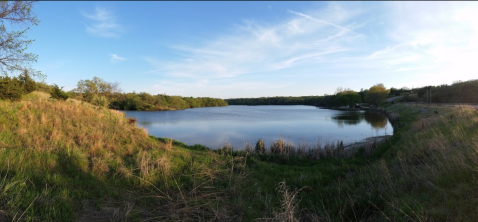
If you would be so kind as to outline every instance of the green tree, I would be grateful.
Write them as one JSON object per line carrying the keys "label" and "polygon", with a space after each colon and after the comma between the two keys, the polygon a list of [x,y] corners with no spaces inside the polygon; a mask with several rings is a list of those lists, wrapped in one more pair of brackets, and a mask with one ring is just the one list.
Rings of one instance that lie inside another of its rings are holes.
{"label": "green tree", "polygon": [[[27,53],[26,50],[30,44],[35,40],[26,39],[25,34],[31,25],[38,25],[39,20],[37,19],[35,14],[31,10],[35,2],[33,1],[1,1],[0,4],[0,70],[1,74],[6,75],[12,72],[23,71],[28,64],[37,61],[37,55],[31,53]],[[32,71],[31,74],[41,76],[41,73]],[[6,27],[13,28],[18,28],[21,30],[7,30]],[[10,25],[6,26],[7,21]]]}
{"label": "green tree", "polygon": [[31,77],[28,69],[24,69],[23,73],[19,76],[19,80],[20,80],[24,90],[24,93],[29,93],[34,91],[38,88],[36,83]]}
{"label": "green tree", "polygon": [[385,87],[382,83],[380,83],[370,87],[370,88],[365,94],[365,101],[369,103],[369,104],[373,104],[377,105],[378,104],[388,97],[388,93],[389,93]]}
{"label": "green tree", "polygon": [[128,93],[124,102],[123,107],[124,110],[143,110],[143,102],[138,94],[134,93]]}
{"label": "green tree", "polygon": [[70,97],[69,96],[66,92],[62,90],[63,88],[62,86],[61,89],[58,85],[54,84],[50,92],[51,98],[62,100],[66,100]]}
{"label": "green tree", "polygon": [[11,78],[7,76],[5,77],[0,77],[0,99],[4,100],[8,99],[9,100],[19,100],[24,93],[24,89],[23,88],[22,83],[19,79],[15,77]]}
{"label": "green tree", "polygon": [[80,80],[77,84],[77,88],[73,89],[73,92],[77,93],[81,93],[83,97],[83,100],[90,102],[91,102],[93,98],[96,94],[96,96],[102,95],[106,97],[111,97],[114,93],[122,91],[119,88],[119,83],[115,82],[115,83],[106,82],[106,81],[100,78],[95,76],[92,80]]}
{"label": "green tree", "polygon": [[342,91],[336,95],[336,99],[337,105],[341,106],[348,105],[352,107],[353,107],[355,103],[359,103],[361,102],[361,98],[359,94],[356,92],[349,89],[348,91]]}
{"label": "green tree", "polygon": [[99,96],[95,95],[92,99],[91,104],[104,108],[108,108],[109,103],[108,102],[107,98],[104,96]]}

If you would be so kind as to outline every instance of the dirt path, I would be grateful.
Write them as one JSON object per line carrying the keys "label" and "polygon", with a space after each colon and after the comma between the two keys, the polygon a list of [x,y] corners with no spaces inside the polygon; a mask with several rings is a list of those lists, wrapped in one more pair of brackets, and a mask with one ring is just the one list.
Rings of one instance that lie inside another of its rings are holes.
{"label": "dirt path", "polygon": [[397,99],[399,99],[403,97],[402,94],[401,96],[397,96],[389,98],[387,98],[387,102],[391,102]]}

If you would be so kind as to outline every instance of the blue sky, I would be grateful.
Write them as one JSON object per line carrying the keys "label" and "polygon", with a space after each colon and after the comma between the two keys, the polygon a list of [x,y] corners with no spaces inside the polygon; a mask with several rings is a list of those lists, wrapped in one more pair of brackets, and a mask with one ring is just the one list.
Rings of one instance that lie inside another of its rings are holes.
{"label": "blue sky", "polygon": [[450,84],[458,80],[476,79],[478,51],[478,2],[259,2],[255,1],[237,2],[135,2],[131,1],[109,2],[64,2],[48,1],[37,3],[33,9],[40,21],[39,25],[32,27],[26,34],[35,41],[27,50],[39,55],[38,62],[31,66],[47,75],[46,82],[50,84],[55,83],[67,90],[73,89],[79,80],[91,79],[97,76],[109,82],[119,82],[122,91],[201,97],[231,98],[273,96],[300,96],[333,94],[338,86],[358,91],[382,82],[387,88],[416,87],[428,85]]}

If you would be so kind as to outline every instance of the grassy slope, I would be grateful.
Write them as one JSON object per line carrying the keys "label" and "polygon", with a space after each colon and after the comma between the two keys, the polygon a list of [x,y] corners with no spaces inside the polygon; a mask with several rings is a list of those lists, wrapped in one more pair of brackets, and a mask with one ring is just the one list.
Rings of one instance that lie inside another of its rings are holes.
{"label": "grassy slope", "polygon": [[[429,107],[409,105],[394,105],[388,108],[401,114],[400,127],[391,140],[367,157],[360,155],[345,159],[325,158],[317,161],[252,155],[234,155],[197,149],[162,139],[150,138],[145,131],[127,122],[122,113],[98,108],[72,100],[65,102],[48,100],[46,95],[35,93],[18,102],[0,102],[0,220],[55,221],[102,221],[185,220],[250,221],[256,219],[320,221],[351,221],[371,220],[375,221],[444,220],[466,221],[478,217],[477,171],[478,167],[478,113],[474,108],[460,107]],[[284,180],[286,186],[276,186]]]}
{"label": "grassy slope", "polygon": [[0,101],[0,207],[0,221],[24,219],[30,221],[67,221],[76,220],[89,221],[120,220],[169,219],[214,218],[217,210],[227,211],[228,203],[216,210],[216,205],[228,199],[222,192],[223,188],[233,189],[234,178],[229,173],[229,159],[220,156],[208,151],[195,151],[174,146],[150,137],[146,131],[128,123],[121,112],[97,108],[88,104],[70,100],[65,102],[48,100],[48,96],[41,93],[33,93],[20,102]]}

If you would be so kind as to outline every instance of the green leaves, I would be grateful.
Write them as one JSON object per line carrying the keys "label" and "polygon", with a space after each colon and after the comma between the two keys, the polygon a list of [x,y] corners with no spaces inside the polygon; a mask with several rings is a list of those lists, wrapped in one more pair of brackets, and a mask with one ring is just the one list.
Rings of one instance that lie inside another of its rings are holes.
{"label": "green leaves", "polygon": [[61,89],[63,89],[63,87],[60,88],[58,85],[54,84],[52,89],[50,93],[51,94],[51,98],[62,100],[67,100],[69,97],[69,95]]}
{"label": "green leaves", "polygon": [[[0,4],[0,71],[2,75],[6,75],[12,72],[23,71],[29,64],[37,61],[38,56],[34,54],[26,52],[27,48],[34,40],[26,39],[25,35],[31,25],[37,25],[39,21],[32,12],[31,8],[35,2],[32,1],[2,1]],[[9,27],[20,27],[24,25],[28,26],[24,29],[16,30],[7,30],[4,23],[8,21],[10,23]],[[41,73],[37,72],[30,72],[34,77],[37,74],[42,77]]]}

